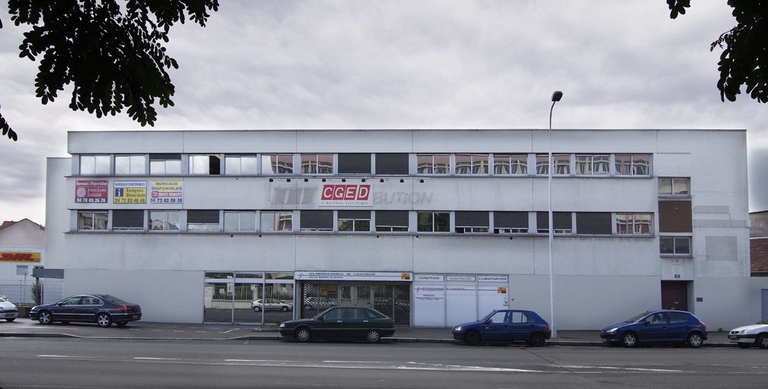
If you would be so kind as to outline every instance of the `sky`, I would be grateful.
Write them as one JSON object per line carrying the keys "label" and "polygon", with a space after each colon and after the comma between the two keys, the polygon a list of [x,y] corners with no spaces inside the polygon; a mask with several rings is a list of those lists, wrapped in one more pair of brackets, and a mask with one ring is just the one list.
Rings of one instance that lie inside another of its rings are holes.
{"label": "sky", "polygon": [[476,129],[481,128],[548,129],[552,92],[561,90],[564,98],[554,107],[552,127],[566,129],[747,129],[750,211],[768,210],[768,183],[763,172],[768,164],[768,107],[742,94],[735,103],[719,100],[717,63],[721,50],[710,51],[710,44],[736,24],[726,1],[695,2],[686,14],[672,20],[665,0],[517,0],[499,1],[443,0],[362,1],[222,0],[219,11],[212,14],[205,29],[194,23],[173,26],[167,48],[181,67],[169,73],[176,88],[173,107],[159,109],[156,127],[142,127],[124,114],[101,118],[67,108],[72,90],[66,88],[55,102],[44,105],[34,96],[37,63],[17,56],[24,30],[12,24],[5,5],[0,6],[0,111],[19,135],[17,143],[0,137],[0,220],[30,220],[45,225],[45,158],[67,156],[67,131],[99,130],[356,129]]}

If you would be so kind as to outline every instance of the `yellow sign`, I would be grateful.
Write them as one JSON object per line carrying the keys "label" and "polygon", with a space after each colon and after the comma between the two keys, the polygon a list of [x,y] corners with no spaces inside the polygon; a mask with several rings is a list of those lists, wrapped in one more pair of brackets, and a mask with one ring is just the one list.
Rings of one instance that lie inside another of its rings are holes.
{"label": "yellow sign", "polygon": [[507,292],[507,288],[505,287],[498,287],[497,289],[497,293],[500,294],[506,294]]}
{"label": "yellow sign", "polygon": [[0,252],[0,262],[41,262],[41,254],[38,252]]}
{"label": "yellow sign", "polygon": [[147,185],[146,181],[116,181],[113,183],[114,187],[113,203],[118,204],[145,204],[147,197]]}

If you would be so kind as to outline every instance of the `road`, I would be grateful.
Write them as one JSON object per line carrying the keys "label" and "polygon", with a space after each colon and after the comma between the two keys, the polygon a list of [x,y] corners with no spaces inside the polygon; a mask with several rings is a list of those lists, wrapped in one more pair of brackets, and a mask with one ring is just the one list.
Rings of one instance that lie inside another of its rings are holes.
{"label": "road", "polygon": [[492,346],[474,347],[451,344],[407,343],[377,344],[340,343],[302,343],[267,341],[153,341],[94,339],[0,338],[0,388],[227,388],[485,388],[647,388],[666,387],[703,389],[714,388],[768,388],[768,352],[759,349],[658,347],[634,349],[603,347],[579,347],[551,346],[536,348],[517,346]]}

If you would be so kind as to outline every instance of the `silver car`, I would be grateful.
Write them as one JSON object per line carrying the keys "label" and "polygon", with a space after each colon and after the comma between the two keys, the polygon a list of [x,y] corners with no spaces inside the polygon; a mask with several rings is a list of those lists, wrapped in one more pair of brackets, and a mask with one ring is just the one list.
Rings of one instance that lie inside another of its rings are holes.
{"label": "silver car", "polygon": [[259,312],[263,310],[280,310],[284,312],[291,311],[293,308],[292,304],[286,303],[278,300],[272,299],[258,299],[251,302],[251,307],[254,311]]}

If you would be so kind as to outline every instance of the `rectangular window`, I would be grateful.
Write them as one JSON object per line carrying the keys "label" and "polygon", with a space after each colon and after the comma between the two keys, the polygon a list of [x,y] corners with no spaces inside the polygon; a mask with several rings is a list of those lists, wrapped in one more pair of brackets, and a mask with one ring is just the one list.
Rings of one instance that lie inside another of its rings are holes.
{"label": "rectangular window", "polygon": [[455,156],[456,174],[469,175],[485,175],[489,173],[489,154],[456,154]]}
{"label": "rectangular window", "polygon": [[489,230],[489,212],[467,211],[455,212],[455,233],[487,233]]}
{"label": "rectangular window", "polygon": [[224,211],[224,232],[252,232],[256,231],[256,211]]}
{"label": "rectangular window", "polygon": [[618,176],[646,176],[650,175],[650,154],[615,154],[615,174]]}
{"label": "rectangular window", "polygon": [[265,232],[289,232],[293,230],[292,219],[293,211],[260,211],[260,231]]}
{"label": "rectangular window", "polygon": [[[572,233],[572,214],[569,212],[553,212],[553,221],[554,233],[559,234],[568,234]],[[537,217],[537,233],[549,233],[549,220],[548,212],[537,212],[536,219]]]}
{"label": "rectangular window", "polygon": [[595,176],[604,175],[609,175],[610,159],[610,155],[604,154],[599,154],[597,155],[576,155],[575,166],[575,175],[582,175]]}
{"label": "rectangular window", "polygon": [[303,232],[324,232],[333,231],[333,211],[301,211],[300,218],[300,230]]}
{"label": "rectangular window", "polygon": [[370,232],[371,222],[371,211],[338,211],[338,231],[343,232]]}
{"label": "rectangular window", "polygon": [[149,161],[150,159],[150,175],[181,175],[181,158],[180,154],[150,154]]}
{"label": "rectangular window", "polygon": [[526,175],[528,172],[527,154],[493,154],[494,174],[501,175]]}
{"label": "rectangular window", "polygon": [[616,233],[620,235],[648,235],[652,234],[652,213],[616,213]]}
{"label": "rectangular window", "polygon": [[375,216],[376,232],[407,232],[409,224],[409,215],[408,211],[376,211]]}
{"label": "rectangular window", "polygon": [[149,229],[152,231],[180,231],[180,211],[149,211]]}
{"label": "rectangular window", "polygon": [[144,231],[144,210],[112,210],[112,231]]}
{"label": "rectangular window", "polygon": [[422,232],[450,232],[450,213],[446,212],[417,212],[417,231]]}
{"label": "rectangular window", "polygon": [[219,222],[220,212],[217,210],[189,210],[187,213],[187,231],[194,232],[215,232],[219,231]]}
{"label": "rectangular window", "polygon": [[189,155],[189,175],[220,175],[221,160],[219,155]]}
{"label": "rectangular window", "polygon": [[660,177],[658,182],[659,194],[660,197],[666,197],[670,196],[679,197],[690,197],[690,179],[686,177]]}
{"label": "rectangular window", "polygon": [[264,175],[281,175],[285,174],[289,175],[293,174],[293,154],[261,154],[261,173]]}
{"label": "rectangular window", "polygon": [[258,175],[258,160],[256,155],[225,155],[225,175]]}
{"label": "rectangular window", "polygon": [[497,234],[522,233],[527,233],[529,228],[528,212],[494,212],[494,233]]}
{"label": "rectangular window", "polygon": [[660,255],[666,255],[691,256],[691,237],[672,237],[664,236],[660,238]]}
{"label": "rectangular window", "polygon": [[333,154],[301,154],[301,162],[302,174],[333,174]]}
{"label": "rectangular window", "polygon": [[146,175],[146,157],[143,155],[115,155],[115,175]]}
{"label": "rectangular window", "polygon": [[450,154],[417,154],[417,170],[418,174],[450,174],[451,169],[450,160]]}
{"label": "rectangular window", "polygon": [[578,212],[576,215],[576,233],[579,235],[612,235],[611,215],[610,213],[598,212]]}
{"label": "rectangular window", "polygon": [[[571,164],[570,160],[571,156],[570,154],[553,154],[552,157],[555,168],[552,175],[570,175],[571,168]],[[538,175],[549,175],[548,168],[548,154],[536,154],[537,172]]]}
{"label": "rectangular window", "polygon": [[80,175],[110,175],[111,172],[110,167],[110,162],[111,158],[110,155],[80,155]]}
{"label": "rectangular window", "polygon": [[342,154],[338,154],[338,174],[360,174],[371,175],[371,154],[359,153],[344,153]]}
{"label": "rectangular window", "polygon": [[659,201],[659,224],[660,232],[679,233],[688,233],[692,232],[692,208],[691,201],[686,200],[676,201],[669,200],[667,201]]}
{"label": "rectangular window", "polygon": [[78,211],[78,218],[77,227],[79,231],[102,230],[107,230],[108,222],[108,211]]}
{"label": "rectangular window", "polygon": [[387,153],[385,154],[375,154],[375,161],[376,165],[375,167],[377,175],[409,175],[409,155],[405,153]]}

